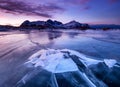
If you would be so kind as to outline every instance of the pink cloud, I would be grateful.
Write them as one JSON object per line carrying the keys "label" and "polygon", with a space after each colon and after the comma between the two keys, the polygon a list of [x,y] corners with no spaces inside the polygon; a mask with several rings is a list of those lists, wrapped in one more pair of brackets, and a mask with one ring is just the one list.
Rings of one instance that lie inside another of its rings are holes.
{"label": "pink cloud", "polygon": [[4,16],[0,14],[0,19],[4,18]]}
{"label": "pink cloud", "polygon": [[32,15],[37,16],[39,16],[47,18],[51,18],[54,16],[52,14],[55,12],[64,11],[64,8],[61,7],[55,4],[45,3],[47,4],[39,4],[38,6],[31,3],[28,3],[24,1],[19,0],[13,1],[15,0],[0,0],[0,11],[5,13],[12,14],[21,14],[34,16]]}
{"label": "pink cloud", "polygon": [[64,3],[67,3],[75,5],[77,4],[78,5],[79,4],[81,5],[84,4],[82,5],[86,4],[92,0],[68,0],[70,1],[65,0],[61,0],[63,4]]}
{"label": "pink cloud", "polygon": [[75,4],[85,4],[91,1],[92,0],[70,0],[70,3]]}

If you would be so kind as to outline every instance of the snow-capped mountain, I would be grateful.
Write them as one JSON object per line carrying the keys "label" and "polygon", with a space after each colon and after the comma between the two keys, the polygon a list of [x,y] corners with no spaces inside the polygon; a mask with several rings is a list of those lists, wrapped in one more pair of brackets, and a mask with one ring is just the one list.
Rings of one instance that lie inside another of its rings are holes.
{"label": "snow-capped mountain", "polygon": [[32,27],[31,28],[37,27],[35,28],[40,28],[38,27],[42,28],[43,27],[44,29],[45,22],[43,21],[35,21],[31,22],[27,20],[23,22],[20,26],[21,27],[28,28]]}
{"label": "snow-capped mountain", "polygon": [[27,62],[24,63],[25,67],[34,69],[31,72],[27,74],[17,83],[16,87],[119,87],[120,85],[119,80],[120,82],[120,75],[119,71],[120,69],[120,65],[116,60],[112,59],[96,60],[88,57],[83,54],[79,53],[79,52],[67,49],[56,50],[54,49],[50,49],[46,50],[41,50],[31,56]]}
{"label": "snow-capped mountain", "polygon": [[44,21],[35,21],[31,22],[27,20],[23,22],[20,26],[20,27],[29,28],[42,28],[40,29],[49,28],[62,28],[63,26],[63,24],[61,22],[57,21],[53,21],[49,19],[50,20]]}
{"label": "snow-capped mountain", "polygon": [[[49,19],[50,20],[48,20],[45,22],[48,27],[49,28],[63,28],[63,26],[62,22],[56,21],[57,20],[53,21]],[[51,26],[52,27],[50,27],[50,26]]]}
{"label": "snow-capped mountain", "polygon": [[73,28],[80,29],[88,29],[89,27],[89,25],[87,24],[83,24],[76,21],[71,21],[71,22],[64,24],[64,27],[68,29],[75,29]]}
{"label": "snow-capped mountain", "polygon": [[34,28],[42,28],[40,29],[44,28],[42,29],[47,28],[52,28],[56,29],[58,28],[62,28],[65,29],[63,28],[68,29],[75,29],[73,28],[78,29],[85,29],[89,28],[89,25],[87,24],[82,24],[78,22],[74,21],[72,21],[68,23],[64,24],[61,22],[55,20],[55,21],[48,19],[50,20],[44,21],[35,21],[31,22],[27,20],[28,21],[25,21],[19,26],[25,28],[31,28],[29,27]]}
{"label": "snow-capped mountain", "polygon": [[81,23],[74,21],[72,21],[63,25],[67,28],[71,28],[69,29],[74,28],[79,28],[83,25]]}
{"label": "snow-capped mountain", "polygon": [[20,26],[20,27],[25,28],[37,28],[44,29],[48,28],[57,29],[78,29],[82,30],[91,29],[101,29],[105,30],[112,29],[120,29],[120,25],[104,25],[106,24],[102,25],[89,25],[84,23],[80,23],[76,21],[71,21],[67,23],[63,24],[64,23],[54,20],[55,21],[48,19],[50,20],[44,21],[34,21],[32,22],[28,21],[28,20],[23,22]]}

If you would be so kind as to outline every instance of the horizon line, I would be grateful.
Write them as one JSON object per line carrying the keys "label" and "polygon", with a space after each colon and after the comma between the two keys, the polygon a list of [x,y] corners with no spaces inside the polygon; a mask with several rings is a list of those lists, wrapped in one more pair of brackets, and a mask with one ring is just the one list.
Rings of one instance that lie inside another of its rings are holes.
{"label": "horizon line", "polygon": [[[95,25],[120,25],[120,24],[114,23],[103,23],[99,22],[99,23],[90,22],[86,23],[87,22],[82,22],[74,20],[72,20],[68,22],[65,22],[67,23],[62,22],[64,24],[68,23],[72,21],[74,21],[84,24]],[[7,23],[5,24],[0,24],[1,27],[2,25],[5,26],[12,26],[19,27],[24,21],[26,21],[25,19],[23,22],[14,24]],[[32,21],[28,20],[28,21],[32,22],[39,21],[47,21],[48,20],[57,21],[57,20],[48,19],[46,20],[38,20]],[[62,21],[59,21],[60,22]]]}

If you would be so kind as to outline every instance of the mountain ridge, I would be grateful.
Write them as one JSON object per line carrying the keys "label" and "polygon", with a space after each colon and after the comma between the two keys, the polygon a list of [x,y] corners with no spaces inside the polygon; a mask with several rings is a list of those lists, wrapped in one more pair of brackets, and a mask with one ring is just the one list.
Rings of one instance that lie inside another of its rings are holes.
{"label": "mountain ridge", "polygon": [[96,24],[92,25],[85,23],[81,23],[77,21],[74,20],[67,23],[63,23],[59,21],[55,20],[47,19],[49,20],[43,21],[38,20],[40,21],[33,21],[25,20],[25,21],[21,23],[21,25],[17,27],[10,25],[0,25],[0,31],[5,31],[3,30],[7,31],[5,30],[16,29],[77,29],[81,30],[94,29],[92,30],[99,29],[105,30],[114,29],[120,29],[120,25],[110,24]]}
{"label": "mountain ridge", "polygon": [[59,29],[59,28],[68,29],[74,28],[81,29],[85,29],[89,28],[89,25],[87,24],[83,24],[76,21],[71,21],[65,24],[64,24],[61,22],[54,20],[48,19],[50,20],[44,21],[33,21],[31,22],[27,20],[23,22],[20,26],[20,27],[27,28],[37,28],[44,29],[48,28]]}

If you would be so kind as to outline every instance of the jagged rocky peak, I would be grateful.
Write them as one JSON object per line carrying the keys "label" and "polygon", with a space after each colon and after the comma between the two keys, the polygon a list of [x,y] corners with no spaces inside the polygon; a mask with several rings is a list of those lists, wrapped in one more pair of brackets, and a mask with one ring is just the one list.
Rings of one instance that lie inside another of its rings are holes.
{"label": "jagged rocky peak", "polygon": [[40,26],[44,26],[45,24],[45,22],[43,21],[35,21],[29,22],[31,21],[27,20],[23,22],[20,26],[21,27],[27,28],[31,27],[29,28],[35,27],[33,28],[37,27],[36,28],[40,27],[43,28]]}
{"label": "jagged rocky peak", "polygon": [[45,22],[55,25],[62,25],[62,22],[56,21],[55,19],[54,21],[50,19]]}
{"label": "jagged rocky peak", "polygon": [[60,28],[64,28],[62,22],[61,22],[54,20],[54,21],[50,19],[46,21],[46,26],[47,24],[48,28],[56,28],[54,29]]}
{"label": "jagged rocky peak", "polygon": [[51,24],[55,24],[53,23],[55,22],[50,19],[49,18],[46,22]]}
{"label": "jagged rocky peak", "polygon": [[80,23],[74,20],[73,20],[68,23],[79,23],[80,25]]}
{"label": "jagged rocky peak", "polygon": [[23,27],[21,26],[25,26],[29,24],[31,22],[28,20],[26,20],[19,26]]}
{"label": "jagged rocky peak", "polygon": [[30,21],[28,20],[26,20],[22,23],[30,23]]}
{"label": "jagged rocky peak", "polygon": [[82,24],[74,20],[72,21],[71,21],[63,25],[67,28],[80,28]]}

